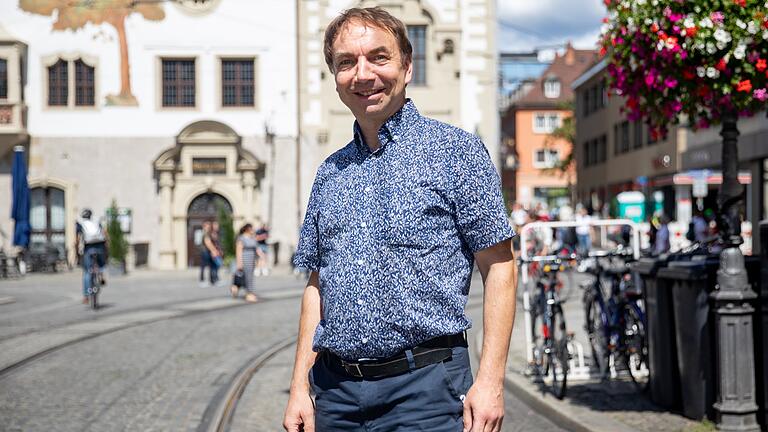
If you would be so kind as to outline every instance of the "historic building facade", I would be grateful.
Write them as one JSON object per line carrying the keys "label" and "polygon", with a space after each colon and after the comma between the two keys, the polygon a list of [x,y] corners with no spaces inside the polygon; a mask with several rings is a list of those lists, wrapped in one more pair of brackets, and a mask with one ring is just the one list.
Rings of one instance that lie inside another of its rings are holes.
{"label": "historic building facade", "polygon": [[[78,8],[97,7],[86,3],[59,6],[57,10],[21,10],[18,2],[3,2],[0,8],[4,30],[0,61],[7,65],[7,96],[0,95],[0,109],[12,114],[0,124],[0,188],[9,192],[12,146],[20,144],[26,148],[32,194],[32,243],[51,243],[66,250],[72,260],[76,217],[83,208],[90,208],[101,218],[113,200],[122,211],[129,242],[135,246],[141,260],[156,268],[183,268],[195,263],[197,255],[193,240],[204,219],[215,219],[220,208],[230,213],[237,228],[245,222],[270,224],[273,242],[294,243],[297,221],[280,215],[295,214],[293,163],[296,135],[295,27],[272,24],[296,22],[294,4],[285,2],[239,2],[216,0],[206,2],[138,3],[130,9],[111,9],[107,1],[95,12],[102,24],[80,21]],[[13,226],[9,216],[10,194],[0,193],[0,228],[10,240]]]}
{"label": "historic building facade", "polygon": [[[293,250],[316,168],[325,157],[351,140],[353,119],[335,93],[333,78],[322,60],[322,37],[326,24],[344,8],[379,4],[407,22],[415,50],[415,74],[407,92],[423,113],[481,135],[493,156],[498,155],[494,0],[406,0],[379,2],[301,0],[294,2],[212,0],[180,2],[138,2],[129,8],[110,8],[110,2],[66,4],[49,10],[32,5],[22,11],[19,2],[2,2],[0,9],[0,190],[9,191],[13,146],[22,145],[27,153],[32,201],[33,244],[54,244],[72,259],[76,216],[87,207],[101,218],[114,200],[124,218],[124,228],[139,260],[154,268],[177,269],[197,264],[195,242],[203,220],[216,218],[220,210],[231,214],[236,228],[247,222],[268,224],[281,261],[286,263]],[[0,246],[9,249],[13,231],[10,194],[0,193]],[[98,23],[83,21],[79,8],[98,7]]]}

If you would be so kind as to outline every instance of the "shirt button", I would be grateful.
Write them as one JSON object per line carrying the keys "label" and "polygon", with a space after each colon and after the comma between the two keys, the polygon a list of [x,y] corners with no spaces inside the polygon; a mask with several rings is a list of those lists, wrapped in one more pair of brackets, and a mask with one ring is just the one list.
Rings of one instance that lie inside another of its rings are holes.
{"label": "shirt button", "polygon": [[367,188],[366,186],[364,190],[365,192],[369,192],[371,191],[371,187],[369,186]]}
{"label": "shirt button", "polygon": [[366,344],[368,342],[368,338],[362,338],[362,340],[361,340],[363,344]]}
{"label": "shirt button", "polygon": [[363,227],[367,227],[367,223],[363,221],[362,223],[361,221],[361,226]]}
{"label": "shirt button", "polygon": [[357,264],[359,265],[363,265],[364,263],[365,262],[361,259],[359,259],[358,261],[357,259]]}
{"label": "shirt button", "polygon": [[361,299],[358,299],[357,302],[357,304],[362,306],[365,302]]}

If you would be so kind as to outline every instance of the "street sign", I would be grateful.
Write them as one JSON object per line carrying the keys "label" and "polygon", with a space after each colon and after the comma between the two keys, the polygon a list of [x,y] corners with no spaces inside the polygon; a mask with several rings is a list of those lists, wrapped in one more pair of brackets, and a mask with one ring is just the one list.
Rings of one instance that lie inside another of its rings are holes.
{"label": "street sign", "polygon": [[706,197],[708,193],[708,186],[707,179],[709,174],[705,169],[700,171],[696,171],[691,173],[692,181],[692,193],[693,197],[700,198]]}

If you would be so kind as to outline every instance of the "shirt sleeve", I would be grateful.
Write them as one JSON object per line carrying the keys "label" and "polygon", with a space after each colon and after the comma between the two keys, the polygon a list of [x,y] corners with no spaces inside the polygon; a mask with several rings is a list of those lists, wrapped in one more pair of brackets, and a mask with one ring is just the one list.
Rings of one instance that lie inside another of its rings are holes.
{"label": "shirt sleeve", "polygon": [[296,252],[293,259],[293,263],[294,267],[307,269],[313,271],[319,271],[320,264],[318,220],[321,183],[321,172],[318,171],[312,188],[304,220],[301,227],[299,240]]}
{"label": "shirt sleeve", "polygon": [[501,191],[501,183],[500,178],[483,143],[478,138],[474,138],[460,145],[460,150],[456,152],[456,158],[454,164],[456,168],[454,189],[455,193],[456,220],[460,234],[473,253],[513,237],[515,234],[506,215],[506,210]]}

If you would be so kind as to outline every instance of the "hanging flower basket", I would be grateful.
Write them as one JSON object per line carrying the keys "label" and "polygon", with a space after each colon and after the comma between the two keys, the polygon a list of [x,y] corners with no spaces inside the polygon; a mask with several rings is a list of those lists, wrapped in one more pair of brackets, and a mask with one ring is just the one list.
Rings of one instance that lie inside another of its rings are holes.
{"label": "hanging flower basket", "polygon": [[607,56],[610,88],[617,94],[626,97],[625,111],[629,120],[645,119],[650,126],[654,139],[667,134],[668,126],[685,121],[693,130],[719,123],[724,113],[737,113],[741,116],[750,116],[765,108],[768,97],[768,2],[747,0],[604,0],[609,15],[605,18],[601,42],[601,53]]}

